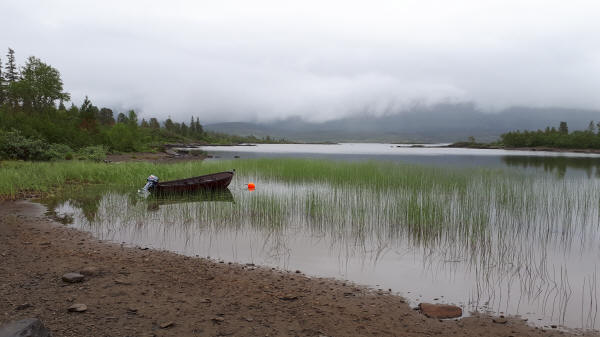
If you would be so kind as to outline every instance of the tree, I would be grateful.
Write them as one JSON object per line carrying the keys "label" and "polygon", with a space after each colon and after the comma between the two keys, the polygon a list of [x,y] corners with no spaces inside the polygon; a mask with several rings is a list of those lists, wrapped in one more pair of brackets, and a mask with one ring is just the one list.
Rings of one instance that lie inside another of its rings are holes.
{"label": "tree", "polygon": [[561,121],[559,127],[559,132],[564,134],[568,134],[568,129],[567,122]]}
{"label": "tree", "polygon": [[117,117],[117,123],[128,123],[128,120],[124,113],[119,113]]}
{"label": "tree", "polygon": [[2,62],[0,57],[0,106],[4,104],[5,98],[5,91],[4,76],[2,68]]}
{"label": "tree", "polygon": [[137,126],[138,120],[138,119],[137,115],[133,109],[132,109],[128,111],[128,123],[132,125],[133,126]]}
{"label": "tree", "polygon": [[15,53],[13,49],[9,48],[8,49],[6,71],[6,73],[5,78],[8,83],[13,83],[18,81],[19,76],[16,64],[15,57]]}
{"label": "tree", "polygon": [[165,121],[164,125],[166,130],[170,131],[174,131],[175,127],[174,123],[173,122],[170,117],[165,120]]}
{"label": "tree", "polygon": [[114,125],[115,123],[114,115],[112,110],[108,108],[101,108],[98,113],[97,118],[100,124],[108,126]]}
{"label": "tree", "polygon": [[7,56],[7,61],[4,78],[5,82],[4,89],[5,100],[9,102],[12,107],[16,107],[17,103],[17,87],[18,75],[16,63],[15,58],[15,53],[13,49],[9,48]]}
{"label": "tree", "polygon": [[93,105],[87,96],[86,96],[82,105],[79,111],[81,120],[80,127],[89,131],[97,131],[97,122],[96,117],[98,113],[98,108]]}
{"label": "tree", "polygon": [[148,128],[149,126],[148,122],[143,118],[141,122],[141,127],[144,128]]}
{"label": "tree", "polygon": [[21,94],[25,109],[33,109],[39,111],[50,106],[54,106],[56,100],[69,100],[70,97],[68,93],[63,92],[63,83],[60,77],[58,70],[44,63],[38,58],[30,56],[21,71],[21,80],[18,82],[19,92]]}
{"label": "tree", "polygon": [[149,124],[150,128],[155,129],[160,129],[160,125],[157,119],[155,118],[151,118]]}

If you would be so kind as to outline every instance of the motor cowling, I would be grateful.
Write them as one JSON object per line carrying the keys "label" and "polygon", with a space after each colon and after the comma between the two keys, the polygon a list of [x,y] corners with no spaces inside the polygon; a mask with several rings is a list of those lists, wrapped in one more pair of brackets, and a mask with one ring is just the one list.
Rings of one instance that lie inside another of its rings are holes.
{"label": "motor cowling", "polygon": [[159,179],[158,177],[154,175],[150,175],[147,179],[147,182],[143,189],[143,190],[147,191],[155,188],[159,181]]}

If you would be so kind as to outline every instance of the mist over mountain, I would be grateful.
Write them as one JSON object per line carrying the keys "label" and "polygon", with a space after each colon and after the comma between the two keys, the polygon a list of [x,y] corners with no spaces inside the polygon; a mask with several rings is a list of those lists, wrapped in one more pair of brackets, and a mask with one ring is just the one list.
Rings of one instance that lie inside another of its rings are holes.
{"label": "mist over mountain", "polygon": [[585,129],[591,120],[600,121],[600,111],[594,110],[563,108],[546,108],[512,107],[493,113],[486,113],[479,109],[472,103],[447,103],[424,107],[416,107],[405,111],[377,116],[361,114],[331,120],[324,122],[309,122],[300,117],[296,117],[266,122],[229,122],[204,125],[207,130],[245,136],[250,135],[261,137],[268,136],[296,141],[319,142],[327,141],[348,142],[355,141],[378,142],[452,142],[465,140],[471,135],[478,140],[487,142],[497,140],[501,134],[514,130],[532,130],[543,129],[549,126],[557,127],[561,121],[567,121],[570,130]]}

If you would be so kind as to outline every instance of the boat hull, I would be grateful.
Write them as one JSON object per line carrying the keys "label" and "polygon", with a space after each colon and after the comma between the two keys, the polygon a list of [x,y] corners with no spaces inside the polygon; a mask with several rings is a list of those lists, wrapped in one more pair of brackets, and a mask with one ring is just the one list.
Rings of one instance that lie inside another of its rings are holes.
{"label": "boat hull", "polygon": [[217,173],[189,178],[163,182],[159,182],[153,189],[154,192],[159,194],[178,193],[191,193],[201,191],[226,189],[229,185],[235,173],[231,171]]}

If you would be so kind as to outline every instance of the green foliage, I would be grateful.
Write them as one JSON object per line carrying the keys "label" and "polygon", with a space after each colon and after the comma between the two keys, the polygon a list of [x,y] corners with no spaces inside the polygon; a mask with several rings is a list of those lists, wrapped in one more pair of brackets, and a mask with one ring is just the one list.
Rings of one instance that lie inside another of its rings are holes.
{"label": "green foliage", "polygon": [[78,159],[83,160],[89,160],[98,162],[103,161],[106,157],[108,150],[105,146],[101,145],[95,146],[90,146],[80,149],[76,154]]}
{"label": "green foliage", "polygon": [[110,129],[107,133],[110,145],[112,149],[123,152],[128,152],[140,150],[141,146],[139,143],[139,139],[136,128],[129,124],[118,123]]}
{"label": "green foliage", "polygon": [[[238,137],[212,133],[205,133],[198,117],[190,119],[190,125],[167,119],[162,128],[157,118],[150,118],[148,123],[144,118],[139,126],[138,115],[134,110],[118,113],[116,123],[113,111],[107,107],[97,108],[87,96],[80,108],[72,104],[68,111],[63,103],[71,98],[68,93],[63,92],[63,85],[59,71],[33,56],[28,58],[20,73],[15,61],[14,50],[9,48],[6,70],[4,72],[0,62],[0,131],[8,132],[2,154],[3,158],[33,160],[48,160],[63,159],[67,154],[83,148],[102,146],[104,150],[121,152],[140,151],[150,151],[152,147],[159,147],[166,142],[185,143],[195,142],[223,144],[266,141],[250,137]],[[53,147],[48,144],[64,144],[68,149],[59,145]],[[78,157],[88,158],[88,154]],[[13,130],[20,130],[16,134]],[[93,159],[99,156],[93,155]]]}
{"label": "green foliage", "polygon": [[547,147],[577,149],[600,149],[600,135],[594,132],[594,123],[593,120],[587,130],[581,131],[568,132],[568,127],[566,122],[561,122],[558,130],[548,127],[544,130],[530,131],[514,131],[501,135],[501,141],[507,147]]}
{"label": "green foliage", "polygon": [[0,158],[4,159],[23,160],[46,160],[47,156],[46,152],[48,149],[47,143],[40,139],[31,138],[23,136],[18,130],[12,130],[14,131],[4,132],[0,134]]}
{"label": "green foliage", "polygon": [[50,144],[47,151],[46,152],[48,156],[48,160],[58,160],[73,159],[73,151],[68,145],[62,144]]}

